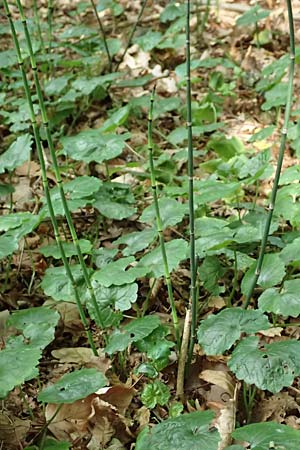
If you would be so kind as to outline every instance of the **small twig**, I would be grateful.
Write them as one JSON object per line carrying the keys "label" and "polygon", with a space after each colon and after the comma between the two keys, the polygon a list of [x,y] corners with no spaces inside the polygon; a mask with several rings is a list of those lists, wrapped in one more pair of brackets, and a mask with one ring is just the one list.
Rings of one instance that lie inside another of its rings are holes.
{"label": "small twig", "polygon": [[176,395],[182,402],[184,398],[184,389],[185,367],[189,344],[190,333],[191,321],[191,310],[187,308],[185,319],[181,347],[178,364],[177,382],[176,389]]}

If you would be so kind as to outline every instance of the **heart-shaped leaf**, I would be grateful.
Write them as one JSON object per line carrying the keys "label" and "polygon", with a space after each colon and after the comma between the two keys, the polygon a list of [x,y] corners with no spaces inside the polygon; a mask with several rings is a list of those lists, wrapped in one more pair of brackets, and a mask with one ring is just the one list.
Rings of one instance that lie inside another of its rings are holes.
{"label": "heart-shaped leaf", "polygon": [[0,173],[2,173],[6,170],[11,171],[22,164],[29,159],[32,143],[32,136],[29,134],[25,134],[18,137],[10,146],[1,156],[0,163]]}
{"label": "heart-shaped leaf", "polygon": [[271,327],[266,316],[261,311],[255,310],[247,310],[240,308],[231,308],[229,309],[225,309],[215,315],[211,315],[206,319],[202,321],[198,329],[197,337],[200,344],[208,355],[216,355],[221,354],[230,348],[240,337],[242,333],[254,333]]}
{"label": "heart-shaped leaf", "polygon": [[72,403],[78,400],[82,399],[95,392],[101,388],[107,385],[107,379],[102,373],[95,369],[91,368],[85,368],[65,375],[56,383],[44,389],[38,396],[39,401],[46,403],[62,404],[63,403]]}
{"label": "heart-shaped leaf", "polygon": [[300,447],[300,430],[292,428],[288,426],[273,422],[266,422],[262,423],[255,423],[236,429],[232,434],[235,440],[249,442],[250,446],[250,450],[298,450]]}
{"label": "heart-shaped leaf", "polygon": [[300,280],[291,280],[285,281],[282,289],[272,288],[268,289],[260,296],[258,301],[259,307],[262,311],[270,312],[281,315],[286,316],[298,317],[300,314],[300,299],[299,295],[300,289]]}
{"label": "heart-shaped leaf", "polygon": [[266,344],[263,349],[258,347],[259,341],[258,337],[254,336],[250,336],[242,340],[237,346],[233,352],[228,364],[229,367],[239,380],[243,380],[249,384],[254,384],[261,390],[268,390],[274,393],[279,392],[283,387],[291,385],[295,377],[300,375],[300,365],[299,360],[300,342],[295,340],[280,341],[270,344]]}
{"label": "heart-shaped leaf", "polygon": [[208,411],[195,412],[188,414],[181,415],[178,417],[166,420],[151,428],[146,428],[139,434],[135,449],[138,450],[147,450],[151,449],[160,450],[217,450],[220,437],[218,431],[215,429],[210,430],[211,423],[215,413]]}

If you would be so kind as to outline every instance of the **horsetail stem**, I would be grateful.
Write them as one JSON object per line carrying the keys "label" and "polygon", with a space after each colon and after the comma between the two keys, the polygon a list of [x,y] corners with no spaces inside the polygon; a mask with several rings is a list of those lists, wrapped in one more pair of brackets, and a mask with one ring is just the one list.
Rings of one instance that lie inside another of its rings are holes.
{"label": "horsetail stem", "polygon": [[189,307],[192,315],[189,351],[188,355],[187,368],[190,364],[192,357],[194,345],[196,337],[197,313],[197,303],[196,288],[197,268],[196,259],[194,221],[195,223],[194,214],[194,188],[193,179],[194,175],[193,160],[193,143],[192,120],[191,94],[190,65],[190,0],[187,0],[186,5],[186,94],[187,116],[188,151],[188,169],[189,191],[189,216],[190,238],[190,270],[191,274],[190,297]]}
{"label": "horsetail stem", "polygon": [[167,287],[168,295],[171,308],[171,312],[175,333],[175,335],[178,347],[179,349],[180,343],[180,336],[178,320],[174,299],[172,286],[167,256],[165,246],[162,223],[158,201],[157,185],[156,181],[154,164],[153,157],[153,141],[152,134],[153,112],[154,97],[155,91],[155,87],[152,91],[150,101],[150,105],[148,117],[148,145],[149,157],[150,169],[151,185],[153,196],[155,210],[157,231],[158,231],[160,245],[163,261],[164,266],[165,280]]}
{"label": "horsetail stem", "polygon": [[280,146],[275,175],[268,209],[268,213],[261,244],[261,246],[257,262],[255,271],[251,285],[246,297],[243,307],[246,309],[250,302],[261,271],[262,266],[267,244],[276,198],[280,176],[284,154],[286,143],[288,127],[292,103],[295,62],[295,41],[293,17],[293,13],[291,0],[286,0],[287,5],[289,26],[290,38],[290,57],[289,74],[287,94],[287,98],[284,117],[284,122],[281,131],[281,137]]}
{"label": "horsetail stem", "polygon": [[81,302],[77,286],[70,268],[69,263],[64,250],[62,241],[60,237],[58,225],[54,211],[50,194],[46,170],[46,166],[42,148],[39,130],[36,120],[32,99],[28,82],[25,71],[19,43],[14,24],[8,5],[7,0],[4,0],[4,8],[9,22],[15,48],[19,67],[21,72],[24,89],[30,113],[30,118],[33,130],[36,147],[41,167],[42,177],[42,181],[50,216],[54,231],[54,235],[60,252],[67,275],[74,291],[76,303],[78,308],[80,317],[87,335],[90,346],[95,356],[98,355],[97,351]]}
{"label": "horsetail stem", "polygon": [[64,211],[70,232],[77,254],[78,258],[83,274],[84,279],[91,298],[92,303],[97,317],[97,321],[101,328],[105,328],[101,316],[100,311],[88,273],[87,269],[80,247],[76,231],[72,219],[65,195],[57,160],[52,137],[49,127],[49,123],[42,92],[37,71],[37,67],[30,36],[28,29],[27,22],[20,0],[16,0],[24,30],[26,43],[30,58],[31,66],[33,73],[34,81],[41,113],[42,119],[47,141],[51,156],[55,176],[58,187]]}
{"label": "horsetail stem", "polygon": [[105,49],[109,65],[109,72],[113,71],[112,70],[112,59],[107,42],[107,41],[104,28],[100,17],[97,10],[96,4],[94,0],[90,0],[100,31],[102,36],[103,42]]}

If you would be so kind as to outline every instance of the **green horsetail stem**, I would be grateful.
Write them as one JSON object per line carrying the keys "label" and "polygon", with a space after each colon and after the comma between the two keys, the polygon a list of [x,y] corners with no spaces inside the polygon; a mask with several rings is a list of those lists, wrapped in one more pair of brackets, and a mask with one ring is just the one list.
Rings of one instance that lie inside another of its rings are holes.
{"label": "green horsetail stem", "polygon": [[19,67],[21,72],[24,89],[30,112],[30,118],[33,130],[36,147],[41,167],[42,177],[42,181],[50,216],[54,231],[54,235],[61,255],[68,279],[69,279],[74,291],[76,303],[79,311],[80,317],[87,335],[90,346],[95,356],[98,355],[97,351],[81,302],[78,289],[70,268],[69,263],[64,250],[62,241],[60,237],[58,225],[54,211],[50,194],[49,186],[46,171],[46,166],[40,137],[39,128],[36,121],[32,99],[28,82],[24,68],[23,60],[21,54],[20,47],[12,17],[8,5],[7,0],[4,0],[4,7],[10,26],[16,52]]}
{"label": "green horsetail stem", "polygon": [[263,235],[259,254],[253,279],[250,288],[248,292],[243,306],[246,310],[250,302],[260,274],[266,249],[275,203],[283,160],[287,136],[288,126],[292,104],[295,63],[295,39],[294,30],[293,13],[291,0],[287,0],[288,20],[289,24],[290,44],[290,57],[289,74],[287,96],[284,118],[284,122],[281,131],[281,137],[280,146],[276,170],[268,209],[268,213]]}
{"label": "green horsetail stem", "polygon": [[52,42],[52,27],[53,13],[54,9],[53,0],[48,0],[47,10],[47,14],[48,32],[48,50],[49,54],[51,52]]}
{"label": "green horsetail stem", "polygon": [[34,80],[37,95],[41,112],[42,120],[51,157],[56,181],[58,186],[63,207],[66,218],[71,235],[77,254],[78,258],[83,274],[84,279],[91,298],[92,303],[97,317],[97,322],[101,328],[104,328],[103,322],[101,318],[99,307],[97,303],[93,287],[90,280],[85,262],[80,248],[78,239],[67,202],[58,165],[56,154],[52,137],[49,127],[49,123],[37,70],[36,60],[34,55],[30,36],[25,15],[20,0],[16,0],[24,30],[26,43],[28,49]]}
{"label": "green horsetail stem", "polygon": [[189,191],[189,217],[190,239],[190,270],[191,274],[190,295],[190,303],[189,307],[192,315],[191,324],[190,341],[187,368],[190,364],[192,357],[194,345],[196,337],[197,315],[197,291],[196,286],[197,270],[195,244],[194,205],[194,172],[193,143],[192,120],[191,94],[190,63],[191,58],[190,53],[190,1],[187,0],[186,5],[186,94],[187,116],[187,124],[186,122],[188,138],[188,169]]}
{"label": "green horsetail stem", "polygon": [[158,201],[157,185],[156,181],[154,164],[153,155],[153,141],[152,134],[153,112],[153,108],[155,88],[154,88],[151,94],[149,111],[148,118],[148,142],[149,160],[150,166],[151,186],[153,194],[154,206],[155,207],[156,223],[164,266],[165,280],[167,287],[168,295],[171,308],[171,312],[175,333],[178,349],[180,348],[180,336],[178,320],[174,299],[172,285],[171,281],[169,268],[165,246],[162,223]]}
{"label": "green horsetail stem", "polygon": [[112,70],[112,59],[107,42],[107,41],[104,28],[102,22],[98,13],[96,4],[94,0],[90,0],[92,5],[93,10],[101,33],[105,49],[106,52],[109,65],[109,72],[113,71]]}

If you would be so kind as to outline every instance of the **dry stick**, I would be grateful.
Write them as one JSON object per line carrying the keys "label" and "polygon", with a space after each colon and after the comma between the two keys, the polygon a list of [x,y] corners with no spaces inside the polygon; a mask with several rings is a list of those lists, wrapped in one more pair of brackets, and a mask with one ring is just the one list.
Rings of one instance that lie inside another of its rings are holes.
{"label": "dry stick", "polygon": [[143,0],[142,6],[136,21],[133,27],[126,46],[124,51],[121,57],[116,66],[115,71],[117,71],[125,56],[131,43],[132,39],[134,35],[143,13],[146,6],[147,0]]}
{"label": "dry stick", "polygon": [[160,214],[160,210],[158,202],[157,185],[155,175],[155,171],[153,157],[153,149],[152,128],[153,114],[154,92],[155,89],[153,89],[150,100],[150,107],[148,117],[148,142],[149,160],[150,166],[151,186],[153,194],[157,228],[163,261],[164,266],[165,278],[171,310],[172,317],[175,333],[178,349],[180,348],[180,336],[178,320],[174,299],[173,292],[168,263],[164,240],[162,223]]}
{"label": "dry stick", "polygon": [[179,360],[178,363],[177,381],[176,388],[176,395],[182,402],[184,399],[184,388],[185,368],[186,356],[188,351],[189,343],[190,332],[191,322],[191,309],[187,309],[185,319],[183,333],[182,337],[182,341]]}
{"label": "dry stick", "polygon": [[194,215],[194,191],[193,178],[194,174],[193,161],[193,144],[192,121],[191,95],[190,66],[190,0],[187,0],[186,5],[186,92],[187,114],[188,149],[188,169],[189,191],[189,215],[190,237],[190,266],[191,278],[190,295],[189,308],[191,309],[192,321],[191,325],[190,342],[187,364],[187,370],[188,370],[191,362],[196,335],[197,315],[197,305],[196,286],[197,270],[195,246]]}
{"label": "dry stick", "polygon": [[93,8],[96,19],[98,23],[99,28],[101,33],[104,45],[108,60],[109,64],[109,72],[113,71],[112,70],[112,57],[111,57],[107,42],[104,28],[102,22],[98,13],[96,5],[94,0],[90,0]]}
{"label": "dry stick", "polygon": [[86,284],[97,319],[96,321],[98,326],[104,329],[104,324],[100,312],[99,306],[96,299],[94,290],[91,283],[87,269],[79,243],[76,231],[74,226],[65,194],[60,173],[52,137],[49,127],[49,123],[44,101],[37,71],[37,67],[34,54],[33,52],[31,38],[28,30],[26,18],[20,0],[16,0],[21,17],[25,34],[26,44],[28,48],[33,75],[42,118],[42,122],[45,130],[46,137],[52,160],[56,180],[58,187],[64,211],[70,232],[77,254],[78,258],[83,274],[84,279]]}
{"label": "dry stick", "polygon": [[284,154],[286,144],[287,132],[292,103],[295,62],[295,42],[294,33],[293,14],[291,0],[287,0],[288,17],[290,34],[290,58],[289,75],[287,97],[284,119],[284,123],[281,132],[281,140],[275,176],[272,189],[267,218],[261,243],[261,246],[254,276],[243,306],[246,310],[250,302],[260,274],[266,249],[275,203]]}
{"label": "dry stick", "polygon": [[66,273],[74,290],[75,297],[81,320],[87,335],[90,346],[95,356],[98,356],[97,350],[93,340],[91,332],[89,328],[87,319],[84,313],[77,286],[71,271],[68,260],[65,253],[59,231],[57,220],[54,211],[50,194],[46,170],[46,166],[39,132],[39,128],[36,121],[33,104],[28,81],[25,73],[23,61],[17,36],[14,24],[8,5],[7,0],[4,0],[4,7],[9,22],[14,43],[18,62],[22,77],[23,84],[30,112],[30,117],[34,135],[36,147],[41,166],[43,186],[51,219],[53,226],[55,238],[65,267]]}

